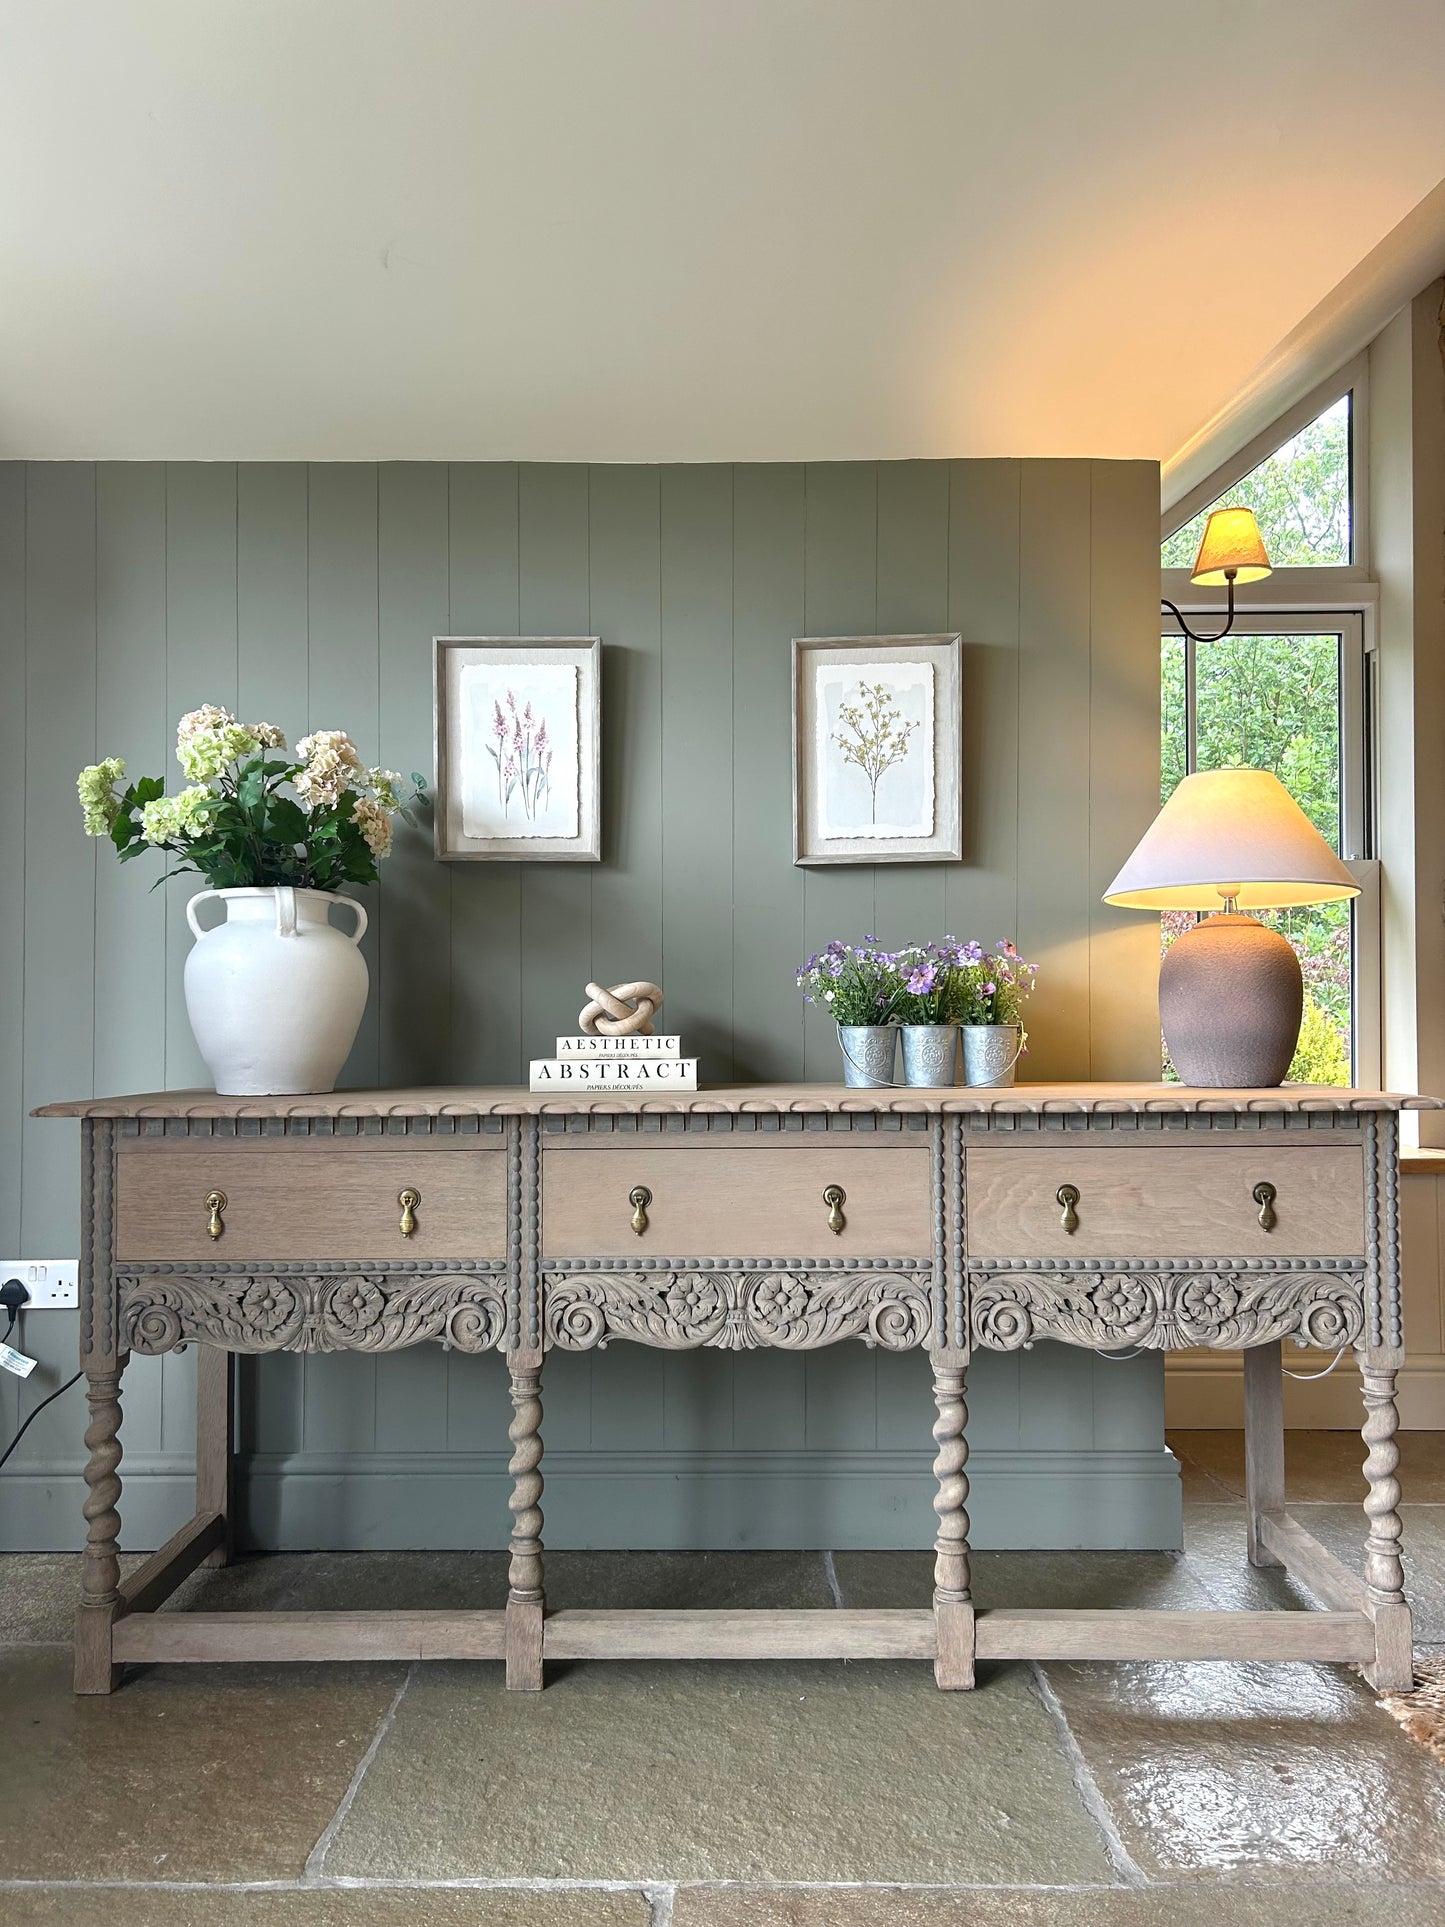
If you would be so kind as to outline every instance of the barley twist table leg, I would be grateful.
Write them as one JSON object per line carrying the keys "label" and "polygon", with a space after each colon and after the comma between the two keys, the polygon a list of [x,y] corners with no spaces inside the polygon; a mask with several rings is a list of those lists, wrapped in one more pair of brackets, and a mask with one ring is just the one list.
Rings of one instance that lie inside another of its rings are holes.
{"label": "barley twist table leg", "polygon": [[509,1590],[506,1614],[506,1679],[509,1690],[538,1690],[543,1684],[542,1649],[544,1608],[542,1527],[542,1405],[540,1393],[541,1355],[538,1351],[512,1353],[509,1362],[514,1415],[508,1432],[513,1448],[509,1469],[514,1483],[509,1505],[513,1518],[510,1546]]}
{"label": "barley twist table leg", "polygon": [[1404,1599],[1401,1549],[1402,1525],[1398,1509],[1402,1492],[1396,1473],[1400,1457],[1397,1441],[1398,1413],[1395,1400],[1396,1370],[1372,1363],[1367,1356],[1362,1362],[1362,1379],[1366,1418],[1361,1434],[1368,1451],[1363,1468],[1368,1487],[1364,1505],[1368,1523],[1365,1551],[1365,1579],[1376,1630],[1376,1659],[1365,1671],[1370,1683],[1380,1692],[1409,1690],[1414,1684],[1411,1613]]}
{"label": "barley twist table leg", "polygon": [[74,1680],[75,1692],[83,1694],[109,1693],[118,1675],[111,1658],[111,1630],[119,1600],[120,1568],[118,1554],[121,1446],[118,1435],[122,1417],[119,1367],[87,1372],[88,1426],[84,1436],[88,1455],[84,1476],[88,1489],[83,1507],[88,1529],[82,1564],[82,1596],[77,1615]]}
{"label": "barley twist table leg", "polygon": [[971,1600],[968,1543],[969,1521],[965,1507],[968,1494],[965,1391],[967,1367],[958,1355],[934,1354],[934,1396],[938,1415],[932,1431],[938,1449],[933,1468],[937,1487],[933,1503],[937,1517],[934,1606],[936,1636],[935,1679],[939,1687],[953,1689],[972,1687],[974,1680],[974,1614]]}

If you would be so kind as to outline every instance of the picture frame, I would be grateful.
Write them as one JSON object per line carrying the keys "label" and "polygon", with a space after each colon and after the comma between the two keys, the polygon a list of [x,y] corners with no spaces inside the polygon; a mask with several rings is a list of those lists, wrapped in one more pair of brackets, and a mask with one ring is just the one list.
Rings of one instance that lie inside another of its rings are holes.
{"label": "picture frame", "polygon": [[800,866],[957,861],[962,857],[962,634],[793,638],[792,690],[793,816],[794,863]]}
{"label": "picture frame", "polygon": [[601,861],[600,758],[601,639],[594,637],[446,637],[434,637],[435,799],[435,854],[443,861]]}

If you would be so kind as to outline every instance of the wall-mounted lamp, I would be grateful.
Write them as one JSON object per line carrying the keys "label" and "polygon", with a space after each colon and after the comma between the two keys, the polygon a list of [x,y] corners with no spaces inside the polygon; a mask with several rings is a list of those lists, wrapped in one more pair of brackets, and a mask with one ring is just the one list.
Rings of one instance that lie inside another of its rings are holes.
{"label": "wall-mounted lamp", "polygon": [[1210,513],[1190,579],[1197,586],[1228,586],[1227,621],[1214,635],[1201,635],[1191,629],[1175,603],[1162,597],[1162,606],[1171,613],[1185,635],[1197,643],[1218,641],[1231,631],[1235,618],[1235,586],[1266,578],[1273,570],[1252,509],[1234,506]]}

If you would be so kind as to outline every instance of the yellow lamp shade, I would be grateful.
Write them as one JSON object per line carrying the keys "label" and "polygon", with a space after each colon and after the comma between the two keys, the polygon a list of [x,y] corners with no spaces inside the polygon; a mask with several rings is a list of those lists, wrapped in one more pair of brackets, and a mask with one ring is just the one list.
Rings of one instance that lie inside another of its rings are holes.
{"label": "yellow lamp shade", "polygon": [[1273,571],[1252,510],[1246,507],[1231,507],[1214,511],[1209,516],[1190,580],[1199,586],[1224,586],[1232,578],[1237,585],[1264,579]]}
{"label": "yellow lamp shade", "polygon": [[1219,910],[1225,898],[1235,898],[1240,909],[1274,909],[1347,898],[1360,894],[1352,875],[1271,771],[1228,769],[1185,776],[1104,896],[1106,902],[1123,907],[1157,910]]}

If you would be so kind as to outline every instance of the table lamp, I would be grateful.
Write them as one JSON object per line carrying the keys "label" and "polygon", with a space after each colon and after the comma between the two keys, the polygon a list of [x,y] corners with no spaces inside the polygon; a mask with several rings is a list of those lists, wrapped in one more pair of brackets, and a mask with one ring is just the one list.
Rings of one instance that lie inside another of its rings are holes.
{"label": "table lamp", "polygon": [[1303,978],[1295,951],[1282,935],[1239,910],[1282,908],[1353,897],[1359,893],[1353,878],[1272,772],[1247,769],[1224,769],[1185,776],[1106,893],[1105,903],[1152,910],[1216,910],[1173,943],[1162,961],[1159,989],[1161,1027],[1175,1069],[1187,1085],[1222,1088],[1270,1087],[1282,1083],[1294,1055],[1302,1016]]}

